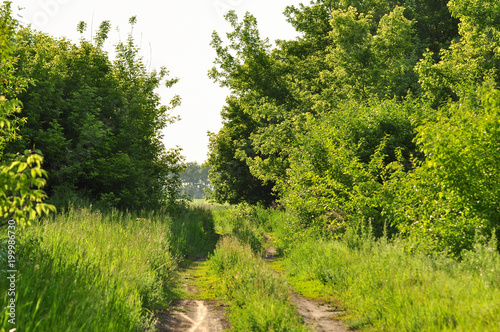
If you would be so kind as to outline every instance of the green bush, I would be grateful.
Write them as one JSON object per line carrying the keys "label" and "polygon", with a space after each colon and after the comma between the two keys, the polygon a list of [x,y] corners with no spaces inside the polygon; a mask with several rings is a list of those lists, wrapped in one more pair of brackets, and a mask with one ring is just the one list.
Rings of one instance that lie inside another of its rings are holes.
{"label": "green bush", "polygon": [[347,103],[342,107],[318,119],[310,118],[306,125],[307,130],[299,139],[299,146],[292,150],[287,180],[280,183],[281,200],[292,212],[297,214],[302,226],[315,228],[321,233],[330,237],[336,237],[342,234],[346,225],[372,224],[378,236],[382,235],[385,219],[382,213],[385,200],[380,195],[389,165],[398,165],[399,169],[407,170],[411,168],[410,157],[415,153],[414,136],[414,129],[419,112],[419,106],[410,100],[404,102],[392,101],[378,101],[365,104]]}
{"label": "green bush", "polygon": [[471,249],[476,232],[489,236],[500,224],[500,169],[498,165],[500,146],[500,91],[487,82],[481,86],[467,89],[459,101],[451,103],[442,109],[436,121],[431,121],[418,128],[417,142],[425,155],[425,162],[419,164],[413,173],[402,176],[385,187],[393,198],[392,202],[386,207],[387,218],[404,235],[412,239],[412,247],[421,248],[427,251],[447,251],[458,256],[463,249]]}

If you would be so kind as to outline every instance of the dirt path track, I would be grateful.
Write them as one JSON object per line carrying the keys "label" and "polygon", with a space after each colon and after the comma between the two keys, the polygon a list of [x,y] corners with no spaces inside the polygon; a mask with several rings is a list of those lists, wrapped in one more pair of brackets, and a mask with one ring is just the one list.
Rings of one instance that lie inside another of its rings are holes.
{"label": "dirt path track", "polygon": [[224,308],[216,304],[215,301],[191,300],[180,300],[172,304],[176,309],[170,314],[160,318],[161,323],[158,327],[158,331],[163,332],[169,331],[174,332],[217,332],[222,331],[230,327],[225,319]]}
{"label": "dirt path track", "polygon": [[[296,306],[297,313],[303,318],[306,325],[310,327],[317,332],[348,332],[349,330],[345,323],[335,320],[335,317],[341,312],[333,310],[331,306],[318,303],[312,300],[307,299],[304,297],[294,293],[291,298],[291,302]],[[264,259],[269,262],[274,261],[278,256],[276,249],[272,246],[266,247],[266,256]],[[267,235],[265,237],[267,242],[271,241],[271,236]]]}
{"label": "dirt path track", "polygon": [[334,320],[336,315],[340,312],[336,311],[333,311],[329,305],[322,305],[294,293],[291,299],[296,306],[298,314],[303,317],[304,321],[308,326],[312,327],[314,331],[321,332],[345,332],[349,331],[346,325],[339,321]]}

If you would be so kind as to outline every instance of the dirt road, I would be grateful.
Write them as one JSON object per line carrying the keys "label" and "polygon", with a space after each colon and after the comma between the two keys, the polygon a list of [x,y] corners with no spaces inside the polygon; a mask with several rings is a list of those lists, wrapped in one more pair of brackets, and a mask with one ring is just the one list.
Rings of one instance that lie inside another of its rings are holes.
{"label": "dirt road", "polygon": [[[230,328],[225,313],[225,308],[213,300],[206,300],[196,299],[197,290],[194,285],[195,273],[189,272],[196,270],[200,264],[205,259],[199,259],[182,274],[182,283],[187,294],[187,299],[175,301],[172,305],[173,309],[171,312],[162,314],[157,317],[159,322],[157,326],[159,332],[164,332],[168,331],[175,332],[216,332],[223,331]],[[296,306],[297,313],[303,318],[305,323],[314,331],[321,332],[345,332],[349,331],[346,325],[335,319],[339,312],[334,310],[330,307],[305,298],[297,294],[293,294],[291,298],[292,303]],[[276,250],[271,246],[266,249],[267,253],[265,260],[269,262],[277,258]],[[189,299],[190,293],[193,299]]]}
{"label": "dirt road", "polygon": [[[294,293],[291,298],[291,302],[296,306],[297,313],[303,318],[306,325],[310,327],[317,332],[345,332],[349,331],[348,327],[342,322],[335,320],[336,316],[341,312],[334,310],[330,305],[321,304]],[[265,260],[272,263],[278,256],[276,249],[272,246],[266,247],[266,255]],[[270,236],[266,235],[265,237],[267,242],[271,240]]]}
{"label": "dirt road", "polygon": [[230,326],[226,319],[224,312],[224,308],[218,305],[215,301],[197,300],[180,300],[173,304],[175,308],[170,315],[166,315],[160,319],[160,324],[157,331],[164,332],[168,331],[175,332],[218,332],[230,328]]}

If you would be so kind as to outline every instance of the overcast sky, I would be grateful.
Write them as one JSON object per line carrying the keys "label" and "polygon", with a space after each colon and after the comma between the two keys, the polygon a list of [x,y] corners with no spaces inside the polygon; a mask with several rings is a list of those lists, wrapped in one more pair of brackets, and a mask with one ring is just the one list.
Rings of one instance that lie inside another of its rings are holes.
{"label": "overcast sky", "polygon": [[116,41],[125,39],[129,31],[128,19],[133,16],[137,16],[138,22],[133,30],[136,42],[141,44],[143,59],[152,69],[164,66],[169,69],[172,77],[180,77],[180,82],[170,89],[158,90],[165,105],[175,93],[182,97],[182,105],[174,110],[173,115],[180,115],[182,120],[167,127],[164,133],[164,143],[167,148],[180,146],[187,161],[196,161],[200,163],[206,160],[208,151],[208,142],[207,131],[217,132],[221,127],[220,111],[224,104],[228,91],[221,88],[206,76],[215,57],[215,53],[210,46],[211,34],[216,29],[222,36],[230,27],[223,17],[224,13],[231,9],[235,10],[241,18],[247,10],[257,18],[261,37],[269,37],[271,41],[278,39],[292,39],[297,35],[282,13],[286,6],[310,2],[302,0],[173,0],[160,1],[144,0],[140,1],[122,0],[17,0],[12,3],[24,7],[21,21],[32,24],[34,28],[58,37],[65,36],[77,42],[80,36],[76,30],[77,22],[86,21],[88,25],[87,39],[91,28],[95,31],[103,20],[110,20],[113,27],[108,46],[109,50]]}

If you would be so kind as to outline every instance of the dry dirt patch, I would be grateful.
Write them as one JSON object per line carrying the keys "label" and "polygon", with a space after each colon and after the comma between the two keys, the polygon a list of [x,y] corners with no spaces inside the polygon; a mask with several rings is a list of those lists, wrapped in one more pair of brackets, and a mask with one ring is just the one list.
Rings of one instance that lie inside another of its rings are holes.
{"label": "dry dirt patch", "polygon": [[345,332],[350,331],[344,323],[335,320],[335,316],[339,314],[339,312],[334,310],[329,306],[316,303],[315,301],[309,300],[294,293],[291,299],[296,306],[298,314],[303,317],[304,321],[308,326],[312,327],[314,331],[321,332]]}
{"label": "dry dirt patch", "polygon": [[219,332],[231,327],[225,319],[224,308],[218,305],[215,301],[197,300],[180,300],[173,303],[174,309],[171,314],[160,317],[160,323],[158,327],[158,331],[163,332],[169,331],[176,332]]}
{"label": "dry dirt patch", "polygon": [[220,305],[214,300],[210,300],[200,299],[200,293],[196,287],[196,270],[200,264],[206,260],[206,258],[201,258],[194,261],[188,268],[184,269],[180,275],[180,281],[184,288],[188,299],[178,300],[174,301],[171,305],[172,310],[168,312],[162,313],[157,316],[158,323],[156,328],[160,332],[164,332],[168,331],[175,332],[214,332],[223,331],[231,327],[227,320],[224,307]]}

